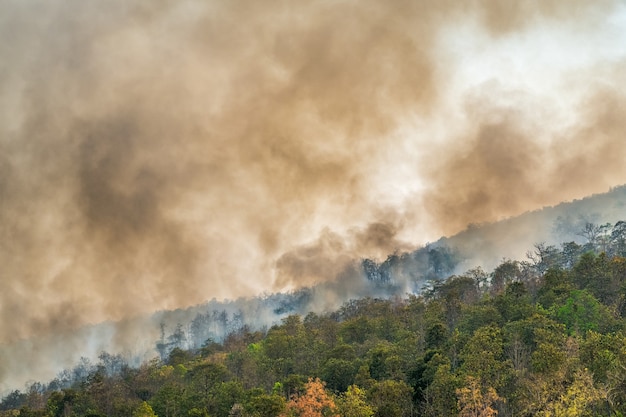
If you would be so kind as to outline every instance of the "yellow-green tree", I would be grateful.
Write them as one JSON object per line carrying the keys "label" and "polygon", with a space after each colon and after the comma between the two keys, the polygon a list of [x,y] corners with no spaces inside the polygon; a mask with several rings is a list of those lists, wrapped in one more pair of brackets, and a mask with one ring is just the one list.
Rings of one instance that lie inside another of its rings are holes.
{"label": "yellow-green tree", "polygon": [[146,402],[144,401],[136,408],[132,415],[132,417],[157,417],[150,405]]}
{"label": "yellow-green tree", "polygon": [[493,417],[499,413],[494,407],[495,402],[503,400],[492,387],[483,388],[479,380],[471,376],[466,376],[466,386],[456,390],[458,401],[459,417]]}
{"label": "yellow-green tree", "polygon": [[606,400],[606,393],[594,386],[591,374],[586,369],[577,371],[572,385],[555,401],[547,405],[546,409],[536,414],[541,417],[582,417],[595,415],[593,411],[593,406],[603,399]]}
{"label": "yellow-green tree", "polygon": [[341,417],[372,417],[376,411],[369,405],[366,398],[366,391],[355,385],[350,385],[347,390],[337,401],[337,409]]}

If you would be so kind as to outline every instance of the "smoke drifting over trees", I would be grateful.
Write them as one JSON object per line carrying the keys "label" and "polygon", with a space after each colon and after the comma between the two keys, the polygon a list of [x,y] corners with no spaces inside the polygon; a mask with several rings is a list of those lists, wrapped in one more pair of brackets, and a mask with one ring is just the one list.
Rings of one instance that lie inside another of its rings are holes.
{"label": "smoke drifting over trees", "polygon": [[626,51],[621,50],[625,10],[620,2],[523,2],[516,6],[489,0],[466,3],[433,1],[347,2],[164,1],[130,0],[99,3],[76,1],[7,1],[0,6],[0,238],[1,317],[0,343],[7,346],[36,335],[54,337],[86,324],[126,319],[157,310],[190,306],[212,298],[223,299],[296,288],[334,279],[356,258],[377,258],[462,230],[468,223],[491,221],[603,190],[626,181],[623,157]]}

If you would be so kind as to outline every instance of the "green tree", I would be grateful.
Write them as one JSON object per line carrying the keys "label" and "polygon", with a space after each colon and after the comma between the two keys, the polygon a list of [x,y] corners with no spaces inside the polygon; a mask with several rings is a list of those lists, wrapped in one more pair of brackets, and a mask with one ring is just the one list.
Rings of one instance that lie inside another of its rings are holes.
{"label": "green tree", "polygon": [[516,281],[507,285],[504,293],[497,296],[493,299],[493,303],[499,313],[495,317],[501,316],[504,322],[521,320],[530,317],[535,313],[536,309],[532,302],[531,298],[524,283]]}
{"label": "green tree", "polygon": [[430,324],[426,331],[425,339],[426,349],[435,349],[443,347],[447,341],[449,336],[447,327],[442,321],[437,321],[431,324]]}
{"label": "green tree", "polygon": [[218,384],[230,380],[231,375],[226,367],[219,363],[210,362],[197,365],[185,374],[186,388],[186,395],[190,397],[195,404],[207,407],[211,397],[212,389]]}
{"label": "green tree", "polygon": [[273,327],[269,332],[263,342],[263,349],[266,356],[270,359],[269,363],[272,369],[278,377],[285,377],[291,373],[294,373],[294,355],[295,355],[293,343],[293,339],[283,327]]}
{"label": "green tree", "polygon": [[376,411],[375,415],[379,417],[403,417],[412,415],[412,388],[402,381],[386,380],[375,382],[368,392],[368,396],[371,404],[375,407]]}
{"label": "green tree", "polygon": [[182,365],[191,360],[192,356],[191,352],[184,350],[179,347],[176,347],[169,352],[167,363],[172,366]]}
{"label": "green tree", "polygon": [[362,387],[367,390],[371,388],[376,381],[371,377],[368,365],[361,365],[358,370],[356,374],[354,379],[355,385]]}
{"label": "green tree", "polygon": [[503,387],[511,376],[512,372],[512,366],[510,361],[504,359],[503,350],[503,343],[501,331],[497,326],[490,325],[481,328],[476,331],[464,346],[461,355],[463,360],[462,371],[467,375],[477,378],[490,387],[497,389]]}
{"label": "green tree", "polygon": [[521,273],[519,263],[515,261],[507,260],[496,267],[491,275],[491,293],[495,295],[503,292],[506,286],[520,277]]}
{"label": "green tree", "polygon": [[[100,414],[93,400],[85,390],[80,385],[75,389],[65,389],[59,392],[53,392],[50,396],[46,405],[49,416],[53,417],[80,416],[90,416],[99,417]],[[86,380],[84,384],[90,384]]]}
{"label": "green tree", "polygon": [[408,373],[408,381],[412,387],[414,392],[414,402],[418,405],[425,403],[428,399],[426,394],[429,387],[433,382],[435,378],[435,375],[441,365],[447,365],[447,370],[450,371],[450,361],[448,357],[443,355],[441,351],[435,350],[429,350],[418,360],[416,362],[414,366]]}
{"label": "green tree", "polygon": [[341,325],[339,333],[344,342],[350,344],[364,344],[369,334],[371,334],[373,326],[366,317],[361,316],[359,317],[348,320]]}
{"label": "green tree", "polygon": [[284,412],[286,405],[285,399],[281,395],[275,394],[268,395],[266,394],[252,396],[246,405],[246,411],[253,416],[258,417],[275,417]]}
{"label": "green tree", "polygon": [[594,295],[599,300],[603,303],[608,305],[613,304],[619,299],[621,280],[614,273],[611,260],[604,252],[597,255],[591,251],[583,254],[570,273],[572,281],[576,284],[579,289],[586,289]]}
{"label": "green tree", "polygon": [[[459,321],[458,328],[462,333],[471,334],[481,327],[492,325],[499,326],[503,320],[498,308],[490,303],[489,304],[481,303],[480,304],[472,305],[465,308],[462,316]],[[503,298],[501,295],[499,298]]]}
{"label": "green tree", "polygon": [[601,327],[606,328],[607,324],[609,327],[613,321],[610,313],[595,297],[585,290],[573,290],[563,304],[558,306],[553,306],[552,311],[557,320],[564,324],[569,334],[576,332],[584,333],[589,330],[597,330]]}
{"label": "green tree", "polygon": [[456,391],[460,386],[460,379],[451,371],[449,363],[443,363],[437,367],[433,376],[432,381],[426,388],[422,396],[423,399],[419,406],[425,416],[447,416],[456,415],[458,411],[456,396]]}
{"label": "green tree", "polygon": [[560,302],[567,297],[572,290],[575,289],[568,277],[568,275],[564,270],[552,268],[545,273],[543,277],[543,284],[537,294],[539,303],[545,308],[549,308],[553,305]]}
{"label": "green tree", "polygon": [[626,346],[626,338],[621,334],[608,334],[604,335],[593,331],[588,331],[580,344],[580,359],[583,365],[590,370],[596,383],[606,383],[608,379],[609,373],[617,367],[621,356],[626,356],[626,352],[623,351],[623,347]]}
{"label": "green tree", "polygon": [[445,315],[446,323],[449,329],[453,329],[462,314],[461,309],[464,304],[471,304],[477,301],[479,295],[477,282],[472,278],[468,276],[454,276],[445,281],[443,284],[439,285],[436,291],[438,297],[443,303],[445,310]]}
{"label": "green tree", "polygon": [[533,332],[533,339],[535,347],[531,355],[531,366],[533,371],[546,374],[553,373],[561,369],[567,358],[566,353],[564,348],[565,344],[565,337],[562,328],[548,326],[535,328]]}
{"label": "green tree", "polygon": [[322,368],[321,375],[323,380],[327,383],[327,387],[336,392],[345,392],[349,385],[353,384],[357,369],[355,365],[359,365],[353,361],[331,358],[325,364]]}
{"label": "green tree", "polygon": [[245,392],[240,382],[236,381],[230,381],[226,382],[222,382],[215,385],[211,388],[207,408],[209,415],[219,417],[227,417],[235,404],[243,403],[245,399]]}
{"label": "green tree", "polygon": [[150,401],[152,408],[159,417],[177,417],[182,415],[185,396],[184,386],[177,382],[166,382]]}

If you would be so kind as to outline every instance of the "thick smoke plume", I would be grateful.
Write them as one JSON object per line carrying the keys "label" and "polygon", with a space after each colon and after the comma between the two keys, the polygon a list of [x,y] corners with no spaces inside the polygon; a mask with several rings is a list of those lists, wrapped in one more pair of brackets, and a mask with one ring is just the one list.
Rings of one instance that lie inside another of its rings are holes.
{"label": "thick smoke plume", "polygon": [[260,294],[335,279],[355,257],[380,257],[463,229],[468,223],[490,221],[599,191],[626,182],[623,147],[626,130],[624,7],[620,2],[553,1],[508,3],[494,0],[468,2],[416,1],[196,1],[140,0],[99,2],[34,0],[1,2],[0,10],[0,298],[2,362],[18,361],[16,345],[33,336],[52,337],[86,324],[125,319],[159,309],[185,307],[210,299]]}

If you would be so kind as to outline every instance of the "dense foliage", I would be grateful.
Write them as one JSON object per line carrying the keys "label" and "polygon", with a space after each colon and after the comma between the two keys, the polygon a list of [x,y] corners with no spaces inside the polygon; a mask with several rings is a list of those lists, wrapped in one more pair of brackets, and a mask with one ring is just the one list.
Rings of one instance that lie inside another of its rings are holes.
{"label": "dense foliage", "polygon": [[421,294],[401,299],[357,299],[328,314],[291,315],[266,331],[253,331],[244,326],[219,342],[208,339],[200,350],[171,349],[164,358],[153,359],[137,369],[128,366],[121,357],[104,353],[96,365],[86,360],[47,385],[33,383],[25,392],[13,391],[0,403],[2,416],[213,416],[303,417],[324,416],[368,417],[421,416],[626,416],[626,223],[585,229],[587,245],[570,242],[558,247],[537,245],[524,262],[505,260],[490,274],[478,268],[448,279],[430,281]]}

